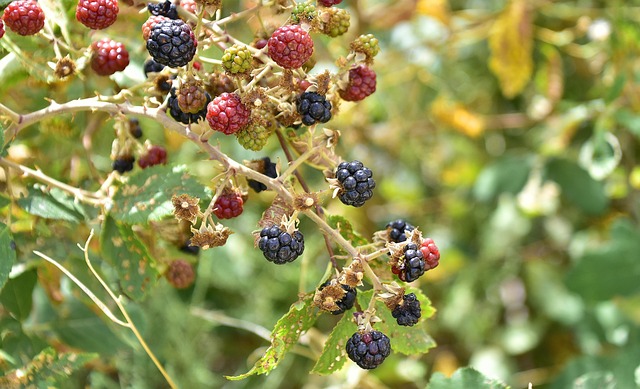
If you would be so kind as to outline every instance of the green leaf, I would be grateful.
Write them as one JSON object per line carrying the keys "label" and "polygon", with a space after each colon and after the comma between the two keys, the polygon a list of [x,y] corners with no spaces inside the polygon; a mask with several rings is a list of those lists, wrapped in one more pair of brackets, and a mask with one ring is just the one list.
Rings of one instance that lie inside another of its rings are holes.
{"label": "green leaf", "polygon": [[115,195],[112,216],[117,220],[131,224],[138,224],[160,219],[173,213],[173,207],[171,201],[172,196],[185,193],[195,197],[202,198],[211,197],[210,191],[188,174],[185,165],[170,166],[166,165],[156,165],[131,176],[126,184],[121,187]]}
{"label": "green leaf", "polygon": [[265,353],[248,372],[237,376],[225,376],[230,380],[241,380],[255,374],[267,374],[277,367],[288,351],[297,343],[300,336],[314,324],[318,316],[318,310],[313,304],[313,292],[292,305],[288,313],[279,319],[274,328],[271,334],[271,346],[267,349]]}
{"label": "green leaf", "polygon": [[0,11],[4,10],[13,0],[0,0]]}
{"label": "green leaf", "polygon": [[21,321],[25,320],[30,314],[32,307],[32,293],[37,281],[37,272],[34,270],[29,270],[10,280],[6,283],[0,295],[0,301],[4,307],[6,309],[17,319]]}
{"label": "green leaf", "polygon": [[355,246],[359,246],[364,245],[369,242],[359,234],[353,230],[353,226],[347,219],[342,216],[338,215],[327,215],[326,220],[329,225],[333,228],[338,230],[343,237],[350,242]]}
{"label": "green leaf", "polygon": [[311,372],[322,375],[331,374],[341,369],[344,365],[347,359],[345,347],[347,341],[357,330],[357,325],[354,323],[352,314],[344,314],[340,321],[336,324],[325,343],[322,353]]}
{"label": "green leaf", "polygon": [[55,349],[49,347],[40,353],[26,366],[22,370],[22,374],[18,377],[14,372],[7,375],[7,377],[18,381],[7,381],[19,383],[23,387],[46,389],[54,387],[64,387],[69,383],[68,378],[75,371],[79,369],[88,362],[99,356],[95,354],[57,353]]}
{"label": "green leaf", "polygon": [[[392,351],[407,355],[414,355],[427,353],[429,349],[435,347],[436,343],[426,331],[424,324],[424,320],[432,316],[435,312],[428,298],[417,288],[407,287],[405,291],[406,294],[415,293],[421,305],[421,319],[415,326],[399,326],[389,310],[382,301],[376,301],[375,307],[376,315],[383,321],[374,324],[375,329],[384,333],[390,338]],[[364,307],[368,305],[374,290],[370,290],[358,294],[358,303]]]}
{"label": "green leaf", "polygon": [[588,172],[575,163],[565,159],[555,158],[549,160],[546,165],[544,175],[545,179],[556,182],[561,188],[563,197],[570,203],[575,205],[581,209],[586,213],[592,215],[599,215],[606,211],[609,201],[607,197],[602,183],[593,179]]}
{"label": "green leaf", "polygon": [[640,261],[638,261],[638,252],[640,252],[640,233],[630,220],[622,219],[614,223],[611,230],[611,241],[595,250],[588,252],[581,257],[573,269],[567,273],[566,283],[570,289],[580,294],[585,300],[592,301],[608,300],[617,296],[629,296],[640,292]]}
{"label": "green leaf", "polygon": [[574,382],[573,388],[578,389],[613,389],[618,388],[617,382],[612,373],[610,372],[589,372],[577,378]]}
{"label": "green leaf", "polygon": [[11,200],[7,197],[0,195],[0,209],[4,208],[10,204],[11,204]]}
{"label": "green leaf", "polygon": [[144,298],[147,292],[155,283],[158,277],[158,272],[155,266],[155,262],[144,245],[136,236],[131,226],[116,222],[109,214],[105,219],[102,227],[101,242],[101,249],[105,259],[115,268],[118,274],[120,284],[124,293],[134,300],[140,300]]}
{"label": "green leaf", "polygon": [[74,198],[57,188],[53,188],[44,192],[45,187],[35,186],[29,190],[28,196],[17,200],[17,204],[30,214],[48,219],[52,219],[63,220],[73,222],[79,222],[85,219],[86,214],[81,204],[75,202]]}
{"label": "green leaf", "polygon": [[460,389],[464,388],[475,389],[508,389],[508,386],[498,381],[486,377],[474,369],[469,367],[465,367],[457,370],[449,379],[443,373],[434,373],[426,389]]}
{"label": "green leaf", "polygon": [[489,201],[494,199],[503,193],[518,194],[526,184],[531,169],[532,159],[530,156],[504,156],[483,169],[476,181],[474,188],[475,197],[480,201]]}
{"label": "green leaf", "polygon": [[16,260],[16,255],[15,244],[12,235],[8,226],[0,222],[0,292],[7,281],[12,268]]}

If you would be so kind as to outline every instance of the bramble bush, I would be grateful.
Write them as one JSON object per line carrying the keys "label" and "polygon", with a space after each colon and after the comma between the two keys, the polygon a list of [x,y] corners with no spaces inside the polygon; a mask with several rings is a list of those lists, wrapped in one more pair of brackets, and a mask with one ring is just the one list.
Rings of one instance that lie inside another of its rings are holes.
{"label": "bramble bush", "polygon": [[639,170],[634,162],[640,126],[635,116],[638,39],[635,9],[622,2],[566,2],[534,1],[228,0],[0,0],[0,103],[2,192],[0,203],[0,387],[179,388],[232,387],[289,387],[568,388],[636,387],[638,381],[638,206]]}

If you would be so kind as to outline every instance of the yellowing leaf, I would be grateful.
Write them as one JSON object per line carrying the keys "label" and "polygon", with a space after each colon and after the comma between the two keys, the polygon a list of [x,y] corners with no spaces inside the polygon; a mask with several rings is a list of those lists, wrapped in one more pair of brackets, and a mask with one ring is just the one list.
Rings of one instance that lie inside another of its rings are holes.
{"label": "yellowing leaf", "polygon": [[532,17],[527,0],[512,0],[508,6],[497,19],[491,29],[489,39],[489,45],[491,52],[489,67],[499,80],[501,90],[505,97],[512,98],[521,93],[529,81],[533,71],[532,48],[533,48]]}
{"label": "yellowing leaf", "polygon": [[470,137],[476,137],[480,135],[485,131],[486,125],[484,117],[476,113],[472,112],[459,103],[451,101],[444,97],[439,97],[431,104],[431,113],[436,119],[447,126],[452,128]]}
{"label": "yellowing leaf", "polygon": [[418,14],[428,16],[438,20],[445,25],[449,25],[450,17],[448,2],[448,0],[419,0],[417,5],[416,10]]}

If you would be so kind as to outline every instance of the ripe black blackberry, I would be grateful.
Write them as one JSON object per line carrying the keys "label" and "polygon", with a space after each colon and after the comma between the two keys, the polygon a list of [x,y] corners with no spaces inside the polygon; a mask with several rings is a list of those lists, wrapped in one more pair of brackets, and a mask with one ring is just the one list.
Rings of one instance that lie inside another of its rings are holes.
{"label": "ripe black blackberry", "polygon": [[[350,309],[354,306],[356,300],[357,294],[357,289],[344,284],[339,284],[345,292],[345,295],[339,300],[334,302],[339,308],[330,312],[334,315],[338,315],[341,314]],[[331,280],[328,280],[319,287],[320,291],[331,284]]]}
{"label": "ripe black blackberry", "polygon": [[388,234],[391,241],[397,243],[403,242],[407,239],[406,232],[409,232],[415,229],[415,227],[409,223],[401,219],[398,219],[387,224],[386,227],[389,232]]}
{"label": "ripe black blackberry", "polygon": [[165,67],[165,65],[161,64],[151,58],[144,62],[143,68],[145,76],[146,77],[148,78],[149,73],[154,73],[161,72]]}
{"label": "ripe black blackberry", "polygon": [[414,293],[410,293],[403,296],[403,300],[392,310],[392,316],[396,319],[398,324],[402,326],[412,326],[418,323],[421,316],[421,311],[420,302]]}
{"label": "ripe black blackberry", "polygon": [[202,109],[198,112],[194,114],[192,113],[187,113],[182,111],[179,106],[175,88],[172,88],[170,94],[169,101],[168,99],[169,115],[177,121],[186,124],[195,123],[205,118],[207,111],[207,105],[211,100],[209,93],[205,93],[206,97],[206,103]]}
{"label": "ripe black blackberry", "polygon": [[346,348],[348,357],[360,367],[364,369],[373,369],[379,366],[389,355],[391,351],[390,339],[380,331],[372,330],[373,331],[363,333],[357,332],[353,334],[351,338],[347,341]]}
{"label": "ripe black blackberry", "polygon": [[[269,157],[262,158],[261,169],[257,170],[261,173],[271,178],[277,178],[276,164],[271,161]],[[267,186],[260,182],[248,178],[247,183],[251,188],[258,193],[262,191],[267,190]]]}
{"label": "ripe black blackberry", "polygon": [[184,244],[184,245],[179,248],[179,250],[185,253],[193,255],[198,255],[200,248],[197,246],[191,245],[191,241],[189,238]]}
{"label": "ripe black blackberry", "polygon": [[116,159],[115,159],[112,165],[113,170],[117,171],[121,174],[122,174],[133,169],[135,160],[136,159],[132,156],[122,156]]}
{"label": "ripe black blackberry", "polygon": [[274,225],[272,226],[263,228],[260,234],[260,238],[258,242],[258,247],[263,253],[266,259],[277,264],[282,264],[294,261],[299,256],[304,252],[304,239],[302,234],[298,230],[291,234],[281,229],[279,226]]}
{"label": "ripe black blackberry", "polygon": [[396,268],[392,269],[394,273],[398,274],[399,278],[403,281],[408,282],[413,282],[425,273],[425,263],[423,254],[417,245],[413,243],[408,243],[404,249],[403,261],[402,262],[398,272],[396,272]]}
{"label": "ripe black blackberry", "polygon": [[158,22],[154,25],[147,40],[146,45],[148,51],[155,61],[170,67],[175,68],[187,65],[193,58],[195,54],[197,45],[197,41],[191,27],[180,19],[174,20],[169,19]]}
{"label": "ripe black blackberry", "polygon": [[302,119],[302,123],[307,126],[313,125],[317,122],[326,123],[332,118],[331,112],[332,106],[330,102],[326,101],[326,97],[315,92],[305,92],[298,96],[296,103],[297,112],[298,112]]}
{"label": "ripe black blackberry", "polygon": [[143,134],[143,132],[138,119],[136,118],[133,118],[129,119],[129,130],[132,136],[137,139],[141,138]]}
{"label": "ripe black blackberry", "polygon": [[372,197],[373,193],[372,191],[375,187],[375,182],[372,176],[372,171],[364,166],[361,161],[353,161],[351,162],[343,162],[339,164],[336,170],[335,175],[339,185],[338,196],[341,202],[347,205],[358,207],[362,206],[368,200]]}
{"label": "ripe black blackberry", "polygon": [[173,3],[167,0],[163,3],[156,3],[158,4],[150,3],[148,4],[147,8],[150,13],[155,16],[163,16],[167,17],[171,19],[179,19],[177,8]]}

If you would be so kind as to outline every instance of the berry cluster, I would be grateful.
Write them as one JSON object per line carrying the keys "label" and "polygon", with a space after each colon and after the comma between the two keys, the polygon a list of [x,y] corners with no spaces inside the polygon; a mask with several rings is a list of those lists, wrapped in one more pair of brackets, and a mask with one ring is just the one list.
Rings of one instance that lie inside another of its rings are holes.
{"label": "berry cluster", "polygon": [[406,233],[412,231],[416,228],[409,223],[401,219],[398,219],[387,224],[386,228],[387,228],[388,233],[390,241],[397,243],[404,242],[407,238]]}
{"label": "berry cluster", "polygon": [[421,309],[419,301],[414,293],[410,293],[403,296],[403,300],[392,310],[392,315],[397,321],[398,325],[405,326],[412,326],[418,323],[421,316]]}

